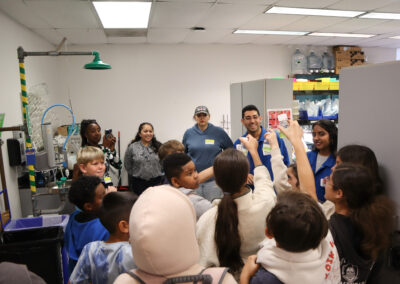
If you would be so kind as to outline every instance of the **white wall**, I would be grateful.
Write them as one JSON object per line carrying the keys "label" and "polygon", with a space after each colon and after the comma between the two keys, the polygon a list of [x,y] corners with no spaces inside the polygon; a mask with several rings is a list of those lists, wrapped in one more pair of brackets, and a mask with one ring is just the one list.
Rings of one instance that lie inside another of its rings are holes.
{"label": "white wall", "polygon": [[364,47],[366,48],[362,48],[365,54],[367,63],[370,64],[375,64],[393,61],[396,60],[396,49],[394,48],[370,48]]}
{"label": "white wall", "polygon": [[[85,118],[97,118],[103,129],[112,128],[114,132],[121,130],[122,154],[128,143],[135,135],[139,124],[145,120],[154,124],[156,137],[162,141],[175,138],[181,140],[185,130],[195,124],[192,118],[195,106],[206,105],[210,110],[212,124],[220,125],[223,114],[230,114],[230,83],[288,75],[292,50],[285,47],[269,46],[256,46],[242,45],[238,46],[220,45],[127,45],[107,46],[74,47],[74,50],[99,50],[102,60],[112,65],[112,69],[108,71],[95,71],[83,70],[82,65],[88,60],[80,58],[68,58],[68,79],[65,88],[69,88],[74,111],[78,120]],[[59,98],[65,102],[65,98]]]}
{"label": "white wall", "polygon": [[[41,51],[54,50],[53,46],[9,18],[0,11],[0,36],[1,40],[0,49],[0,59],[2,70],[0,78],[0,94],[1,98],[0,109],[0,113],[5,113],[4,127],[16,126],[22,124],[22,117],[20,97],[19,70],[17,54],[17,50],[18,46],[22,46],[26,51]],[[58,80],[57,65],[57,59],[45,57],[38,58],[28,57],[25,61],[27,87],[43,82],[47,83],[50,93],[55,91]],[[17,182],[17,174],[15,168],[10,168],[9,165],[6,142],[2,147],[5,169],[5,174],[9,195],[11,212],[14,219],[21,217],[21,211],[19,197],[19,192]],[[11,132],[3,132],[1,137],[4,142],[13,136]]]}

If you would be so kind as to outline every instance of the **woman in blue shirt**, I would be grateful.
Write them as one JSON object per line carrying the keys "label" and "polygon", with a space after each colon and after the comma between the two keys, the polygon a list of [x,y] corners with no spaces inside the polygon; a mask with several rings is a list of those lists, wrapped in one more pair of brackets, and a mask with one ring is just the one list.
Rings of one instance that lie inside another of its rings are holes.
{"label": "woman in blue shirt", "polygon": [[[224,150],[233,146],[232,141],[224,130],[221,128],[209,123],[210,115],[207,107],[203,106],[198,106],[195,110],[194,117],[196,124],[191,128],[186,130],[182,142],[185,147],[185,151],[192,159],[195,164],[197,172],[200,172],[212,166],[216,156]],[[216,198],[222,198],[222,191],[216,186],[214,179],[210,179],[202,184],[196,191],[199,195],[210,201]]]}
{"label": "woman in blue shirt", "polygon": [[324,194],[325,194],[324,178],[330,175],[332,171],[331,168],[335,165],[336,161],[337,143],[337,133],[338,131],[335,123],[330,120],[326,119],[321,119],[313,124],[312,129],[312,133],[314,145],[312,151],[307,153],[308,158],[315,177],[316,192],[319,201],[324,202],[325,200]]}

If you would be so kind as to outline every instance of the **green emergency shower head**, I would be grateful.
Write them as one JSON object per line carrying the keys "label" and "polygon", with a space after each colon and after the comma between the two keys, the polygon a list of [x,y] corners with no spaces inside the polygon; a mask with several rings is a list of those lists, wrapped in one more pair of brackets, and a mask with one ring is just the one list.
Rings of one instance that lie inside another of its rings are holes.
{"label": "green emergency shower head", "polygon": [[101,60],[98,52],[97,51],[93,51],[92,54],[95,56],[92,62],[85,65],[84,66],[85,69],[98,70],[107,69],[111,69],[111,65],[107,64],[102,61]]}

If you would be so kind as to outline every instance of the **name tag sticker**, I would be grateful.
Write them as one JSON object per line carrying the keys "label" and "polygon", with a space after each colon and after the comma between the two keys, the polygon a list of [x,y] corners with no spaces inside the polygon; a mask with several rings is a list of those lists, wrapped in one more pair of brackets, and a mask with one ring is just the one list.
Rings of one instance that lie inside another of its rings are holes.
{"label": "name tag sticker", "polygon": [[215,141],[216,140],[210,139],[206,139],[205,142],[206,145],[214,145]]}
{"label": "name tag sticker", "polygon": [[325,187],[325,183],[323,178],[321,179],[320,180],[320,185],[321,187]]}

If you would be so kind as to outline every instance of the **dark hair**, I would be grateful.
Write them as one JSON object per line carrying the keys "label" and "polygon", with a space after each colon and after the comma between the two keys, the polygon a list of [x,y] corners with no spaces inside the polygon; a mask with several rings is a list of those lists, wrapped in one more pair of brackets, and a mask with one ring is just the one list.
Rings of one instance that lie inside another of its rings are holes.
{"label": "dark hair", "polygon": [[137,195],[130,192],[111,192],[106,194],[102,202],[102,205],[100,211],[100,221],[110,234],[117,232],[117,226],[119,222],[123,220],[129,222],[129,218],[132,207],[137,199]]}
{"label": "dark hair", "polygon": [[84,210],[83,207],[85,203],[92,203],[94,200],[97,186],[102,182],[100,178],[96,176],[82,176],[72,182],[71,187],[68,194],[68,198],[70,202],[76,205],[79,209]]}
{"label": "dark hair", "polygon": [[[131,143],[133,143],[141,140],[140,133],[144,126],[147,125],[151,126],[154,132],[154,128],[152,124],[148,122],[144,122],[139,125],[138,131],[135,137],[132,141]],[[158,151],[162,143],[158,141],[153,132],[153,138],[152,138],[150,147],[153,149],[155,153],[158,153]]]}
{"label": "dark hair", "polygon": [[298,175],[297,164],[295,163],[293,163],[289,165],[288,168],[288,169],[291,168],[293,169],[293,173],[297,180],[296,186],[299,187],[300,185]]}
{"label": "dark hair", "polygon": [[179,176],[183,170],[182,167],[188,163],[193,160],[186,154],[184,153],[172,153],[165,158],[163,162],[163,168],[166,176],[169,182],[171,183],[172,176],[173,177],[179,177]]}
{"label": "dark hair", "polygon": [[238,193],[245,184],[249,170],[249,164],[247,158],[238,150],[230,148],[224,151],[217,156],[213,164],[214,170],[214,174],[217,185],[222,189],[224,195],[218,207],[215,229],[215,239],[218,258],[221,266],[229,267],[232,272],[239,271],[243,265],[242,258],[240,254],[241,241],[238,228],[239,222],[237,205],[233,199],[232,194]]}
{"label": "dark hair", "polygon": [[317,203],[308,195],[303,193],[292,191],[287,191],[279,194],[277,198],[277,202],[268,215],[266,219],[266,225],[269,233],[273,236],[280,248],[290,252],[303,252],[308,250],[317,248],[321,242],[326,236],[328,232],[328,222],[323,212]]}
{"label": "dark hair", "polygon": [[375,261],[380,251],[388,247],[390,240],[389,235],[393,230],[394,203],[385,196],[375,194],[375,186],[367,168],[354,164],[344,163],[337,166],[334,171],[332,180],[333,186],[333,190],[341,189],[343,193],[343,198],[349,211],[349,217],[356,228],[362,234],[361,248],[362,252],[368,257]]}
{"label": "dark hair", "polygon": [[[328,132],[329,136],[329,145],[331,154],[335,157],[336,157],[337,147],[338,135],[338,131],[337,127],[335,123],[328,119],[322,119],[315,122],[312,126],[312,130],[317,125],[319,126]],[[315,150],[314,146],[313,149]]]}
{"label": "dark hair", "polygon": [[82,147],[86,146],[88,142],[86,136],[87,129],[90,124],[95,124],[99,126],[100,128],[100,126],[95,119],[85,119],[81,121],[80,132],[81,137],[82,141],[81,145]]}
{"label": "dark hair", "polygon": [[182,143],[177,140],[169,140],[161,145],[158,151],[159,160],[162,162],[165,158],[167,156],[170,154],[175,153],[179,151],[183,152],[185,151],[185,147]]}
{"label": "dark hair", "polygon": [[257,111],[257,114],[260,115],[260,113],[258,109],[255,105],[249,105],[245,106],[242,110],[242,120],[244,117],[244,113],[247,111]]}
{"label": "dark hair", "polygon": [[365,146],[359,145],[348,145],[343,147],[338,151],[337,155],[343,163],[347,163],[348,162],[354,164],[361,165],[365,167],[369,170],[371,176],[376,184],[375,188],[378,194],[382,193],[383,189],[382,180],[379,173],[379,168],[377,160],[375,155],[373,151],[369,148]]}

